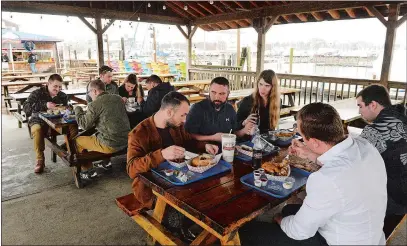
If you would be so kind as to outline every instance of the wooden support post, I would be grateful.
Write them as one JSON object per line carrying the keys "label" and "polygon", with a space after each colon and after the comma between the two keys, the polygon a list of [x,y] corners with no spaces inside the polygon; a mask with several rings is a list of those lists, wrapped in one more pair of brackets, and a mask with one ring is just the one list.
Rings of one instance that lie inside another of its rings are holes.
{"label": "wooden support post", "polygon": [[108,36],[106,33],[105,38],[106,36],[106,42],[107,54],[108,64],[110,64],[110,54],[109,43]]}
{"label": "wooden support post", "polygon": [[272,17],[268,22],[266,18],[259,18],[253,19],[253,26],[257,32],[258,34],[257,49],[257,53],[256,72],[257,76],[263,71],[264,67],[264,61],[265,47],[266,43],[265,40],[265,36],[268,31],[279,17],[278,15]]}
{"label": "wooden support post", "polygon": [[153,51],[154,49],[153,59],[156,64],[157,61],[157,54],[156,56],[157,52],[156,37],[155,31],[155,27],[152,27],[153,37]]}
{"label": "wooden support post", "polygon": [[253,20],[253,26],[257,32],[258,33],[257,48],[256,70],[257,77],[263,70],[264,68],[264,63],[265,43],[265,36],[266,32],[265,28],[266,24],[266,19],[264,18],[258,18]]}
{"label": "wooden support post", "polygon": [[186,71],[186,79],[188,82],[189,78],[189,70],[191,66],[192,50],[192,39],[198,27],[198,25],[194,26],[193,28],[189,25],[186,26],[187,30],[187,32],[184,31],[181,26],[177,25],[177,27],[185,38],[186,38],[188,43],[187,48],[187,52]]}
{"label": "wooden support post", "polygon": [[188,82],[189,78],[189,69],[191,68],[192,50],[192,37],[190,37],[191,30],[191,26],[189,25],[187,25],[187,43],[188,41],[187,48],[187,57],[186,70],[187,70],[186,75],[186,79]]}
{"label": "wooden support post", "polygon": [[290,75],[292,73],[293,61],[294,48],[290,48],[290,52],[289,63],[289,71]]}
{"label": "wooden support post", "polygon": [[240,62],[240,28],[238,28],[237,31],[237,49],[236,62],[236,66],[239,66]]}
{"label": "wooden support post", "polygon": [[122,36],[121,41],[121,48],[122,56],[121,58],[124,62],[125,58],[125,52],[124,43],[124,39]]}
{"label": "wooden support post", "polygon": [[388,83],[390,72],[392,57],[394,41],[395,41],[396,33],[397,22],[399,14],[400,6],[399,4],[390,4],[389,7],[389,12],[388,19],[386,27],[386,36],[384,50],[382,67],[381,72],[381,76],[380,80],[383,85],[387,87],[388,87]]}
{"label": "wooden support post", "polygon": [[68,55],[69,63],[70,69],[72,65],[71,60],[71,52],[70,47],[71,47],[69,44],[68,49]]}
{"label": "wooden support post", "polygon": [[98,51],[98,67],[101,67],[103,64],[104,66],[104,59],[103,40],[103,29],[100,15],[95,18],[96,26],[97,43]]}

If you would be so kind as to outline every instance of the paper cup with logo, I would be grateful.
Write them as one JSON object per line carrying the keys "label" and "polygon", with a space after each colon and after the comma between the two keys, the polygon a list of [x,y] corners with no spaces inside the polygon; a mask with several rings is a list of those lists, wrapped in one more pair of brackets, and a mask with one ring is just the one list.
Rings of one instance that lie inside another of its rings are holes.
{"label": "paper cup with logo", "polygon": [[234,134],[222,134],[222,153],[223,159],[227,162],[232,163],[234,158],[234,154],[236,142],[236,135]]}

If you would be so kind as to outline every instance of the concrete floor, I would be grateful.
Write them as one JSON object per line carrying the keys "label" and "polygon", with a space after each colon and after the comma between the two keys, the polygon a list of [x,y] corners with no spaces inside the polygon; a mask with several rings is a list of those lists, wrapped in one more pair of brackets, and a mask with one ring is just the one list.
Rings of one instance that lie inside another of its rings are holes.
{"label": "concrete floor", "polygon": [[[131,182],[125,171],[125,161],[122,157],[113,160],[114,170],[112,174],[103,176],[93,183],[83,189],[77,189],[74,185],[70,169],[58,159],[57,163],[50,162],[50,152],[46,149],[46,172],[40,176],[33,173],[35,157],[32,147],[32,141],[29,137],[26,127],[19,129],[15,119],[3,112],[2,117],[2,245],[59,245],[63,244],[90,245],[145,245],[146,233],[116,206],[114,198],[131,193]],[[406,245],[406,225],[404,224],[392,241],[390,245]],[[270,221],[275,211],[271,211],[258,219]]]}

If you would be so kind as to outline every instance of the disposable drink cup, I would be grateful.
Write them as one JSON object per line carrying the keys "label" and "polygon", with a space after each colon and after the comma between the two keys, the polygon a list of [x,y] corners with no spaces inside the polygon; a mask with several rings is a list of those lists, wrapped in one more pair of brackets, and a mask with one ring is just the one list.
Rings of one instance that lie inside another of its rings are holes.
{"label": "disposable drink cup", "polygon": [[236,142],[236,135],[234,134],[222,134],[222,153],[223,159],[227,162],[232,163],[234,158],[234,153]]}

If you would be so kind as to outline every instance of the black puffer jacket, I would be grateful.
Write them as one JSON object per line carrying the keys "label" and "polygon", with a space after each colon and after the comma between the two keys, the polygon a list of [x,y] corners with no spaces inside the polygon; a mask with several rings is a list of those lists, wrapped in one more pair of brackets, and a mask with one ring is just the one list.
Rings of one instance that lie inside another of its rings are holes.
{"label": "black puffer jacket", "polygon": [[174,91],[174,87],[168,82],[166,82],[158,85],[152,89],[148,92],[147,100],[141,105],[142,107],[142,111],[144,115],[146,118],[151,116],[159,110],[161,106],[161,101],[164,96],[168,93],[172,91]]}
{"label": "black puffer jacket", "polygon": [[376,147],[381,154],[385,163],[388,178],[387,183],[388,196],[392,198],[396,202],[407,207],[407,121],[406,110],[403,105],[393,105],[382,110],[373,123],[365,127],[361,135]]}

